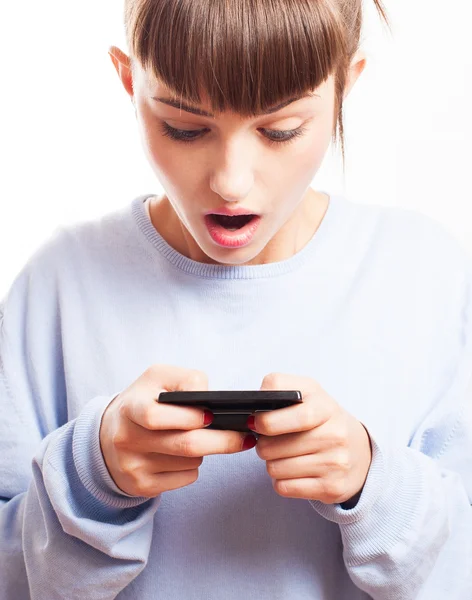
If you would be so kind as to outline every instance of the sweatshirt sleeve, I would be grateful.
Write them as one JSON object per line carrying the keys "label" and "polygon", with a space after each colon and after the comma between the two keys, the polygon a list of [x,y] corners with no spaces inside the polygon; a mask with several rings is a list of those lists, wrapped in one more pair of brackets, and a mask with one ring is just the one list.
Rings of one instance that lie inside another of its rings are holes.
{"label": "sweatshirt sleeve", "polygon": [[[309,501],[313,508],[325,518],[339,525],[343,543],[343,558],[348,573],[355,585],[376,600],[472,600],[472,276],[469,262],[464,272],[462,294],[451,314],[455,314],[460,327],[454,327],[456,346],[444,360],[445,379],[428,413],[414,433],[408,446],[400,446],[379,438],[374,429],[365,426],[372,442],[372,461],[364,487],[356,505],[346,511],[340,504],[327,505],[317,501]],[[452,293],[446,286],[445,294]]]}
{"label": "sweatshirt sleeve", "polygon": [[92,397],[76,418],[69,421],[67,416],[65,387],[60,375],[60,358],[49,355],[52,344],[43,334],[53,321],[48,307],[54,305],[42,294],[43,287],[32,281],[40,275],[25,268],[0,306],[0,600],[17,598],[38,600],[81,599],[113,599],[145,568],[150,548],[154,515],[161,498],[137,498],[123,493],[114,483],[109,474],[100,449],[99,430],[103,411],[117,394]]}

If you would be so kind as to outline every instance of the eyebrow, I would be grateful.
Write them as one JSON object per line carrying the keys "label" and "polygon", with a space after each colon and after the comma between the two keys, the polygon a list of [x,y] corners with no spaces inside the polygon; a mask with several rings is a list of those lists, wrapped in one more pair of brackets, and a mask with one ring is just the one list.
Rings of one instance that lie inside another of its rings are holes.
{"label": "eyebrow", "polygon": [[[214,118],[214,115],[199,108],[182,103],[176,99],[161,97],[152,97],[152,99],[175,108],[201,116]],[[303,98],[310,97],[320,97],[319,95],[311,92],[299,97],[295,97],[285,101],[280,104],[269,109],[259,114],[264,115],[271,114],[278,111],[292,103]]]}

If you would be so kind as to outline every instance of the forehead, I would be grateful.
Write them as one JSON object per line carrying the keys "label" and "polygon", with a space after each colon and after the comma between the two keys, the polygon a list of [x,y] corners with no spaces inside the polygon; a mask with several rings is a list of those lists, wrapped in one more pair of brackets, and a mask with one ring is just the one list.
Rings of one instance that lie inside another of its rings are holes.
{"label": "forehead", "polygon": [[[210,99],[204,90],[200,90],[200,94],[201,102],[192,102],[178,96],[171,90],[151,74],[145,74],[149,96],[157,105],[166,106],[170,106],[200,116],[211,118],[215,118],[218,116],[212,111]],[[257,117],[274,114],[293,104],[298,105],[303,101],[303,107],[307,106],[319,106],[328,95],[331,82],[331,77],[314,90],[294,95],[274,104],[255,116]]]}

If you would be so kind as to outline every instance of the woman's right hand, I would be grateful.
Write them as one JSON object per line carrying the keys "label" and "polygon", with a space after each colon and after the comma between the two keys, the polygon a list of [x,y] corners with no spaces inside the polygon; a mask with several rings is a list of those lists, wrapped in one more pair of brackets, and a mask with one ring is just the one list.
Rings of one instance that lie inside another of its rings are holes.
{"label": "woman's right hand", "polygon": [[[208,391],[208,378],[204,372],[167,365],[156,364],[150,367],[133,383],[112,400],[104,412],[100,428],[100,445],[107,468],[116,485],[127,494],[140,497],[154,497],[163,492],[187,486],[197,481],[204,455],[237,453],[255,446],[256,438],[250,434],[226,430],[210,430],[204,429],[212,420],[205,422],[205,410],[199,408],[161,404],[156,401],[161,391]],[[245,438],[254,439],[252,444],[244,444]]]}

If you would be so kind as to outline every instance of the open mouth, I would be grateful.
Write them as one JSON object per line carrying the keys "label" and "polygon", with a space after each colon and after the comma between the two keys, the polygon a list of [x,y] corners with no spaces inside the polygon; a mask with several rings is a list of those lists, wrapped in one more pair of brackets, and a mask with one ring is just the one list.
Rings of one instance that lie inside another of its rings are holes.
{"label": "open mouth", "polygon": [[254,214],[248,215],[231,216],[212,214],[207,214],[204,218],[208,233],[216,244],[222,247],[234,249],[244,247],[250,243],[259,227],[262,217]]}
{"label": "open mouth", "polygon": [[216,224],[230,231],[235,231],[241,229],[254,219],[257,215],[250,215],[230,216],[211,214],[207,216]]}

